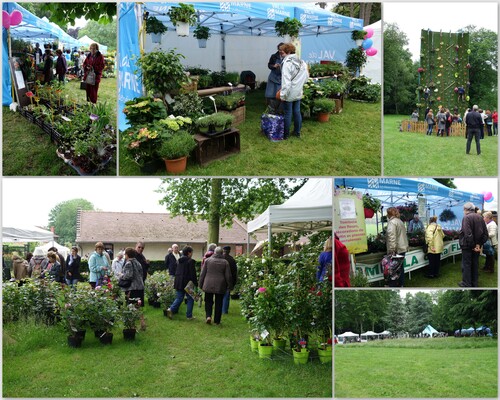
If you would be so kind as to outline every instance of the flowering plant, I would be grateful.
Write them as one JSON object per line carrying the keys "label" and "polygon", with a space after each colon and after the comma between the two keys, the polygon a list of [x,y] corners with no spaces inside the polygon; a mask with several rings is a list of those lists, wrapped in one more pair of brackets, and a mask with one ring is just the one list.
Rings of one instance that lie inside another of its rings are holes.
{"label": "flowering plant", "polygon": [[416,203],[415,202],[411,202],[404,205],[401,205],[396,207],[398,210],[400,214],[400,218],[403,222],[407,222],[411,220],[415,214],[419,213],[418,212],[418,207]]}
{"label": "flowering plant", "polygon": [[150,125],[145,127],[132,127],[126,130],[122,134],[122,139],[126,147],[127,153],[128,151],[134,161],[141,165],[153,159],[158,158],[156,152],[160,142],[158,130],[153,129]]}
{"label": "flowering plant", "polygon": [[165,310],[169,307],[175,298],[176,296],[174,286],[173,288],[174,281],[167,271],[156,271],[149,277],[145,283],[145,294],[149,301],[156,302],[160,302]]}
{"label": "flowering plant", "polygon": [[141,319],[142,314],[141,301],[139,298],[137,304],[131,303],[127,304],[127,306],[122,308],[120,312],[120,318],[123,323],[125,329],[136,329],[137,322]]}
{"label": "flowering plant", "polygon": [[86,299],[86,303],[85,305],[88,312],[88,319],[91,326],[94,330],[108,332],[111,330],[114,325],[115,321],[118,316],[118,307],[117,302],[110,297],[109,292],[110,294],[109,288],[102,286],[98,287],[93,291],[89,291],[89,295]]}
{"label": "flowering plant", "polygon": [[64,303],[61,307],[61,320],[67,331],[70,335],[74,335],[75,333],[84,329],[87,323],[88,313],[86,306],[86,299],[89,294],[89,290],[80,288],[73,290],[67,291],[63,299]]}

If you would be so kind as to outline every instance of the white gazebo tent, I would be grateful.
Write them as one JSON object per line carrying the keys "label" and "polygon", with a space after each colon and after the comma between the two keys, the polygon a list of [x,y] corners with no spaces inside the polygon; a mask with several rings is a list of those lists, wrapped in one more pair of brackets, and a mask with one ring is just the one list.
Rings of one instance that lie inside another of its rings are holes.
{"label": "white gazebo tent", "polygon": [[339,335],[338,334],[338,338],[342,338],[342,342],[344,342],[346,338],[358,338],[359,336],[360,335],[349,331]]}
{"label": "white gazebo tent", "polygon": [[380,335],[372,331],[368,331],[364,333],[361,333],[361,341],[368,340],[369,337],[374,337],[378,338],[379,336]]}
{"label": "white gazebo tent", "polygon": [[390,337],[392,333],[390,331],[386,330],[385,330],[377,335],[379,335],[379,337]]}
{"label": "white gazebo tent", "polygon": [[65,260],[69,253],[70,253],[70,249],[69,248],[62,245],[61,245],[55,241],[51,241],[40,247],[44,252],[45,253],[47,253],[49,248],[55,247],[58,251],[58,254],[62,255]]}
{"label": "white gazebo tent", "polygon": [[21,242],[46,242],[54,240],[54,234],[50,231],[46,230],[33,226],[31,227],[2,227],[2,243]]}
{"label": "white gazebo tent", "polygon": [[332,205],[333,201],[332,193],[333,183],[332,179],[324,178],[311,178],[290,198],[280,205],[272,205],[268,207],[266,211],[253,220],[248,222],[247,227],[248,234],[259,232],[268,232],[268,238],[270,244],[272,233],[306,231],[315,231],[332,230],[333,209]]}

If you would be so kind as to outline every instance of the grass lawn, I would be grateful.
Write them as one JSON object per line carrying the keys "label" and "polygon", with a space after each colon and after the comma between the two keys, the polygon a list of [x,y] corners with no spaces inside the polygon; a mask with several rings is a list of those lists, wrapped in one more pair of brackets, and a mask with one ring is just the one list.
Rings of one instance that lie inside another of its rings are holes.
{"label": "grass lawn", "polygon": [[[11,112],[8,107],[3,107],[2,113],[3,159],[3,176],[51,176],[78,175],[75,171],[61,160],[56,154],[56,145],[51,142],[49,136],[42,131],[38,126],[29,122],[18,113]],[[99,88],[98,101],[106,101],[110,104],[116,105],[117,100],[116,87],[116,78],[108,78],[102,80]],[[77,96],[79,103],[83,104],[86,100],[85,91],[79,89],[79,81],[72,81],[67,83],[65,90]],[[116,176],[116,161],[115,156],[104,171],[99,171],[98,175],[111,175]],[[116,106],[114,108],[114,120],[116,120]]]}
{"label": "grass lawn", "polygon": [[466,141],[464,137],[445,137],[427,136],[423,133],[399,132],[399,122],[409,117],[400,115],[384,115],[384,165],[383,174],[389,176],[429,176],[444,177],[467,176],[497,176],[498,168],[498,137],[485,137],[481,142],[481,156],[476,155],[475,144],[473,140],[470,155],[465,154]]}
{"label": "grass lawn", "polygon": [[489,338],[449,338],[388,340],[335,346],[335,397],[340,398],[350,397],[361,398],[403,398],[407,397],[416,398],[422,397],[429,398],[482,398],[487,397],[496,398],[498,394],[498,361],[497,340]]}
{"label": "grass lawn", "polygon": [[290,354],[273,360],[262,360],[250,350],[248,325],[239,313],[239,302],[233,300],[228,315],[223,316],[221,326],[204,324],[204,309],[195,305],[194,311],[195,321],[188,321],[185,317],[185,305],[181,306],[180,312],[172,321],[163,316],[162,310],[146,306],[145,313],[148,326],[146,332],[139,332],[134,342],[124,342],[120,328],[114,330],[113,344],[108,346],[101,345],[92,332],[88,330],[81,348],[74,349],[67,346],[65,333],[61,327],[42,327],[20,322],[3,325],[3,397],[242,397],[332,397],[332,365],[319,364],[319,359],[313,359],[306,365],[294,365]]}
{"label": "grass lawn", "polygon": [[[184,175],[199,176],[341,176],[365,175],[372,176],[381,174],[381,104],[360,103],[347,100],[344,103],[344,111],[338,115],[331,115],[329,123],[320,123],[313,119],[304,119],[300,140],[292,136],[289,140],[275,143],[271,142],[260,132],[260,118],[266,107],[262,90],[247,92],[246,103],[246,120],[238,127],[240,131],[241,152],[224,160],[213,162],[205,167],[198,166],[192,156],[188,161],[188,168]],[[120,150],[119,175],[141,175],[139,167],[128,157],[125,149],[121,145]],[[166,170],[158,170],[157,175],[166,175]]]}
{"label": "grass lawn", "polygon": [[[462,281],[461,262],[461,256],[455,256],[455,263],[453,263],[453,258],[450,257],[441,261],[440,274],[439,278],[429,279],[424,276],[427,272],[427,267],[422,268],[411,272],[411,280],[408,272],[405,276],[404,287],[432,287],[430,288],[439,287],[458,288],[458,282]],[[498,284],[498,272],[492,273],[483,272],[482,268],[484,264],[484,257],[480,257],[480,262],[478,282],[479,287],[486,288],[497,288]],[[384,281],[379,281],[373,285],[378,286],[382,286]]]}

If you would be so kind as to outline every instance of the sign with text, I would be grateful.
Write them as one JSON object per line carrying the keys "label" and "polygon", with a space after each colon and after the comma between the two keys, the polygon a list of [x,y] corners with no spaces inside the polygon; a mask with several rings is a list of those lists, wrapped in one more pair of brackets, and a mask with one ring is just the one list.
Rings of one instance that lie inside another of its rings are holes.
{"label": "sign with text", "polygon": [[366,252],[368,248],[367,242],[364,211],[362,197],[362,193],[350,190],[342,189],[335,191],[334,200],[335,222],[334,229],[341,242],[345,245],[351,254]]}
{"label": "sign with text", "polygon": [[[422,268],[428,265],[428,262],[422,249],[416,249],[418,250],[413,250],[406,253],[404,263],[404,272],[410,272]],[[383,280],[383,271],[380,263],[382,259],[378,263],[372,264],[367,264],[357,261],[355,267],[359,272],[364,273],[367,277],[369,282],[373,282]],[[448,257],[461,254],[461,252],[458,240],[448,242],[444,243],[444,248],[441,254],[441,260]]]}

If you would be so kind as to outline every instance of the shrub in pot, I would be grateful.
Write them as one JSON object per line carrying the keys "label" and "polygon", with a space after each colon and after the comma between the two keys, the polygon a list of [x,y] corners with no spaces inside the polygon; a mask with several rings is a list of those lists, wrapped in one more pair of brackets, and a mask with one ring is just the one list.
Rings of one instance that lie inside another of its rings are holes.
{"label": "shrub in pot", "polygon": [[[191,152],[196,147],[196,143],[193,137],[188,132],[181,130],[172,135],[171,139],[163,140],[161,146],[158,152],[160,156],[165,160],[166,167],[168,172],[183,172],[186,168],[187,158]],[[176,160],[179,164],[178,169],[174,169],[177,167],[171,165],[170,161]]]}
{"label": "shrub in pot", "polygon": [[161,35],[167,31],[167,27],[159,20],[155,17],[153,16],[149,17],[146,20],[146,33],[152,35],[152,39],[153,43],[160,43]]}
{"label": "shrub in pot", "polygon": [[206,48],[206,42],[209,38],[211,36],[209,27],[203,26],[202,26],[198,24],[194,31],[193,32],[194,37],[198,39],[198,43],[200,48]]}
{"label": "shrub in pot", "polygon": [[277,21],[275,24],[275,29],[278,36],[285,37],[285,35],[289,35],[291,37],[298,37],[300,28],[304,25],[298,20],[299,19],[286,17],[283,21]]}
{"label": "shrub in pot", "polygon": [[335,106],[335,102],[332,100],[325,98],[321,98],[314,101],[313,112],[318,114],[318,121],[323,122],[327,122],[329,119],[329,115],[333,110]]}
{"label": "shrub in pot", "polygon": [[367,33],[366,31],[362,30],[353,30],[351,34],[351,38],[355,41],[357,46],[361,46],[363,39],[364,41],[364,37]]}
{"label": "shrub in pot", "polygon": [[223,131],[230,128],[234,120],[234,116],[224,113],[216,113],[211,115],[212,122],[215,126],[215,130],[218,132]]}
{"label": "shrub in pot", "polygon": [[188,36],[189,32],[189,26],[195,25],[196,21],[196,12],[194,6],[190,4],[179,3],[178,7],[173,5],[167,13],[170,19],[174,26],[176,26],[177,34],[180,36]]}

